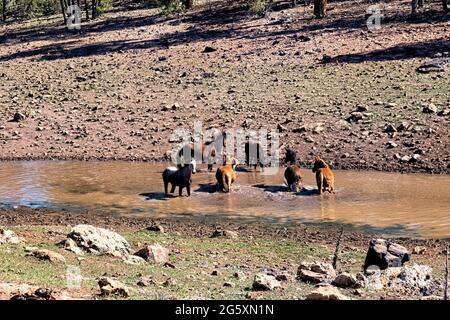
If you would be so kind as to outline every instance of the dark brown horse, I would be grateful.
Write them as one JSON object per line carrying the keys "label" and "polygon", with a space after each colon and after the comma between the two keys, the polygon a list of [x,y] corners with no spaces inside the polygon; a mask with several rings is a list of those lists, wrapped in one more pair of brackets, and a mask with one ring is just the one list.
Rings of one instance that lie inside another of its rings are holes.
{"label": "dark brown horse", "polygon": [[177,167],[169,167],[165,169],[162,175],[164,183],[165,194],[168,195],[168,183],[172,184],[170,193],[174,193],[177,185],[179,188],[179,196],[182,196],[182,189],[186,187],[188,196],[190,196],[190,189],[192,181],[191,175],[196,173],[196,161],[193,159],[189,165],[180,165]]}

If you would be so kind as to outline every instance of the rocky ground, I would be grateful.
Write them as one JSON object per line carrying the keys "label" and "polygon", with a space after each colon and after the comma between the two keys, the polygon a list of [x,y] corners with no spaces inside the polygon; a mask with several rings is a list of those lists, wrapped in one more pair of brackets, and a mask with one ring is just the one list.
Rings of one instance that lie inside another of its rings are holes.
{"label": "rocky ground", "polygon": [[[58,26],[59,18],[0,25],[0,156],[4,160],[33,159],[117,159],[158,161],[166,159],[173,145],[169,140],[174,128],[192,129],[194,120],[202,120],[204,128],[264,128],[281,130],[281,142],[297,149],[304,164],[310,164],[315,154],[321,154],[337,168],[440,173],[450,173],[449,122],[450,85],[445,57],[450,53],[448,16],[440,12],[440,3],[427,3],[424,12],[415,17],[409,15],[409,1],[382,4],[381,29],[367,29],[366,3],[356,7],[353,2],[334,2],[326,20],[313,20],[311,7],[283,8],[282,4],[267,18],[255,19],[237,5],[202,7],[178,18],[165,18],[155,9],[110,13],[98,20],[82,25],[80,33],[68,33]],[[442,68],[428,73],[418,72],[417,68],[434,57],[440,58]]]}
{"label": "rocky ground", "polygon": [[[341,236],[337,273],[330,267],[340,234],[340,229],[305,225],[281,227],[223,221],[219,223],[183,220],[114,217],[82,213],[35,210],[20,207],[16,209],[0,211],[0,299],[107,299],[111,298],[144,299],[314,299],[442,299],[444,278],[444,249],[448,242],[441,240],[388,239],[402,245],[412,253],[404,268],[389,268],[381,274],[380,281],[373,282],[373,277],[362,273],[370,239],[384,235],[366,235],[346,229]],[[80,223],[109,229],[97,235],[94,227],[74,227]],[[317,286],[318,279],[328,285]],[[88,235],[92,241],[85,241]]]}

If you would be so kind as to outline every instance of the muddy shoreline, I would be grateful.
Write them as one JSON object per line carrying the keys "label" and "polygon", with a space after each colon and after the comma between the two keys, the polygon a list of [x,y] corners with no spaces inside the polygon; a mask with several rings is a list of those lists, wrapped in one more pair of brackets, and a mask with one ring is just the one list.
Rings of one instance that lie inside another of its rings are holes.
{"label": "muddy shoreline", "polygon": [[162,226],[166,232],[177,233],[190,237],[209,237],[216,230],[231,230],[236,231],[246,238],[278,240],[283,239],[331,244],[336,243],[342,229],[344,229],[344,239],[350,245],[365,248],[370,240],[374,238],[383,238],[395,241],[407,247],[422,246],[437,248],[444,247],[444,243],[449,243],[450,239],[423,239],[401,236],[395,236],[373,231],[360,231],[352,226],[329,223],[313,223],[277,224],[254,222],[244,222],[240,223],[229,219],[222,219],[215,221],[210,218],[205,219],[199,218],[160,218],[128,217],[87,212],[78,212],[62,210],[42,209],[34,209],[20,206],[12,209],[0,209],[0,226],[18,226],[45,225],[52,226],[56,225],[71,226],[78,224],[89,224],[118,231],[133,231],[142,230],[152,226]]}

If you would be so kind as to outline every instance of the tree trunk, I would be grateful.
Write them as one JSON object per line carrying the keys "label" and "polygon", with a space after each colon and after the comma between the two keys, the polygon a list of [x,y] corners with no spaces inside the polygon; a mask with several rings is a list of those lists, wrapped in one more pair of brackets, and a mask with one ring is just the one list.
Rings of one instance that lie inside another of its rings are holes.
{"label": "tree trunk", "polygon": [[183,0],[183,4],[186,9],[190,9],[192,8],[194,4],[194,0]]}
{"label": "tree trunk", "polygon": [[85,0],[85,7],[86,21],[89,21],[89,1],[87,0]]}
{"label": "tree trunk", "polygon": [[61,8],[64,21],[64,24],[67,25],[67,17],[66,12],[67,8],[66,4],[64,0],[60,0],[60,4]]}
{"label": "tree trunk", "polygon": [[327,0],[314,0],[314,14],[316,18],[322,18],[326,16],[326,10]]}
{"label": "tree trunk", "polygon": [[93,19],[97,18],[97,14],[98,0],[92,0],[92,19]]}

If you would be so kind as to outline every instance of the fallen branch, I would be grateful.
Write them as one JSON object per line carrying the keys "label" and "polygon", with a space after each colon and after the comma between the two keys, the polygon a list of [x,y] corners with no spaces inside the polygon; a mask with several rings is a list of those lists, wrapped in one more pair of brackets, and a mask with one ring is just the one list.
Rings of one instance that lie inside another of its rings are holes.
{"label": "fallen branch", "polygon": [[339,262],[340,246],[341,240],[343,235],[344,229],[342,228],[337,242],[335,252],[334,251],[333,264],[332,262],[333,267],[337,272],[339,268]]}

